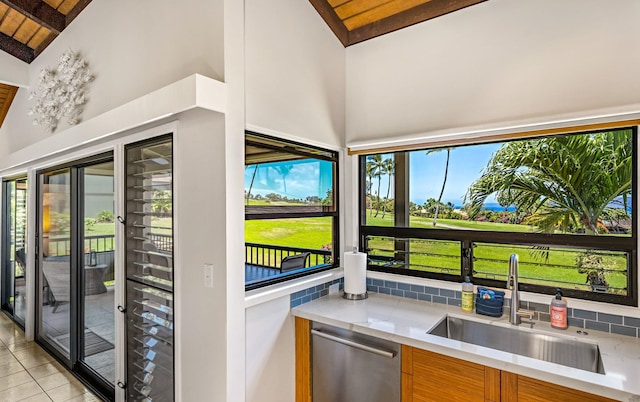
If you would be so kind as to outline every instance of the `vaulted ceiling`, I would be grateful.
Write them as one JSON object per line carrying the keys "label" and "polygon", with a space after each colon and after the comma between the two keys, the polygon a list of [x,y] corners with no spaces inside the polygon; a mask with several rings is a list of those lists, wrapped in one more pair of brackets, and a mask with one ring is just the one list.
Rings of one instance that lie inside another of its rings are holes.
{"label": "vaulted ceiling", "polygon": [[486,1],[487,0],[309,0],[340,41],[345,47],[440,16]]}
{"label": "vaulted ceiling", "polygon": [[[424,21],[482,2],[487,0],[309,0],[336,36],[345,47]],[[75,19],[92,0],[0,0],[0,49],[29,64]],[[0,127],[18,88],[0,83]]]}

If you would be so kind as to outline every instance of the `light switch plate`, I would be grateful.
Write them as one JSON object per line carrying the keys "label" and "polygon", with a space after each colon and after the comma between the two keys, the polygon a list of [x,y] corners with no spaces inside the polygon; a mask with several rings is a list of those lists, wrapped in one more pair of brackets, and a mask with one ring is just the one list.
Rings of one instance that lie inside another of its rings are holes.
{"label": "light switch plate", "polygon": [[213,288],[213,265],[211,264],[204,264],[204,286],[208,288]]}

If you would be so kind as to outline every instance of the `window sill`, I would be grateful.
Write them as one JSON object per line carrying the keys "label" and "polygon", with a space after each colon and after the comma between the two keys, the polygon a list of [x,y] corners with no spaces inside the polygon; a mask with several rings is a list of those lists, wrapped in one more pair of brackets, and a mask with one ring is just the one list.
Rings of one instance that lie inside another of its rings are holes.
{"label": "window sill", "polygon": [[298,278],[257,289],[245,292],[245,308],[251,307],[274,300],[281,297],[289,295],[298,291],[343,277],[343,271],[340,267]]}

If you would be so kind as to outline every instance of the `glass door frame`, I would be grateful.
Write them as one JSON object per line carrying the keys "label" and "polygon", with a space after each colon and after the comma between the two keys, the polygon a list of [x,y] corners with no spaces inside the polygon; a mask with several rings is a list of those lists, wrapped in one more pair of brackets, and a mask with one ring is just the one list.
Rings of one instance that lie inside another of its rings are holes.
{"label": "glass door frame", "polygon": [[[18,182],[28,183],[28,179],[26,174],[22,174],[17,176],[2,178],[2,222],[0,238],[3,252],[1,264],[1,271],[2,280],[0,292],[0,307],[2,311],[9,315],[16,324],[24,330],[26,317],[26,304],[25,307],[25,315],[22,319],[16,314],[15,303],[16,283],[15,270],[16,256],[15,243],[16,225],[16,218],[12,219],[10,199],[15,204],[17,201]],[[27,230],[28,226],[25,215],[24,228],[25,232],[24,237],[25,258],[23,262],[25,279],[27,274],[26,262],[27,258],[26,250],[28,238]],[[25,206],[28,212],[28,187],[25,190]],[[13,304],[8,303],[10,296],[14,298]],[[14,184],[13,191],[9,191],[10,183]],[[14,244],[13,254],[11,251],[11,240]],[[13,267],[11,263],[12,257],[14,262]],[[5,280],[8,277],[12,279],[9,281]],[[25,282],[25,294],[27,289]],[[13,213],[17,215],[17,210]],[[10,239],[12,235],[15,239]]]}
{"label": "glass door frame", "polygon": [[[78,284],[84,284],[84,269],[80,269],[84,264],[84,244],[84,221],[83,208],[81,198],[84,190],[80,172],[83,168],[106,162],[115,162],[114,151],[107,151],[96,155],[62,164],[37,170],[36,175],[37,188],[35,192],[37,199],[37,212],[35,224],[36,252],[36,273],[35,278],[36,298],[35,325],[35,341],[73,372],[84,380],[94,391],[111,400],[115,400],[115,389],[114,385],[106,381],[94,370],[80,359],[80,351],[84,349],[83,338],[84,324],[84,295]],[[43,178],[46,173],[68,170],[70,175],[70,267],[70,303],[70,322],[69,357],[65,356],[42,337],[42,322],[43,294],[42,290],[43,234]]]}

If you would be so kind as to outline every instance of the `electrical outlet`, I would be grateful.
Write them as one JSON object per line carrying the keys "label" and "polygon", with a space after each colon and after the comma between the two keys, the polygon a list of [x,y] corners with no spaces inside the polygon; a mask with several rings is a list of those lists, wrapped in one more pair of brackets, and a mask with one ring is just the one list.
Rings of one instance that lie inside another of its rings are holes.
{"label": "electrical outlet", "polygon": [[338,293],[339,289],[339,284],[336,283],[329,286],[329,294],[333,294]]}

